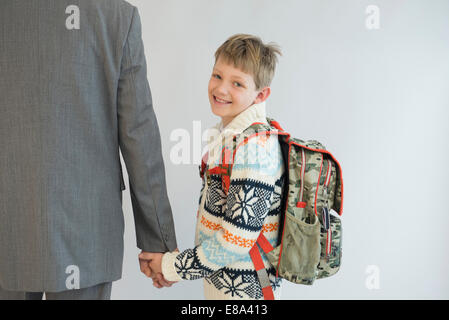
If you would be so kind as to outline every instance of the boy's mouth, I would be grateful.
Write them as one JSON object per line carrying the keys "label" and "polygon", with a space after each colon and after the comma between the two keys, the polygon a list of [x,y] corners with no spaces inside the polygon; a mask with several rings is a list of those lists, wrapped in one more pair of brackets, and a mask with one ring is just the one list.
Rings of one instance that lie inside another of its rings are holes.
{"label": "boy's mouth", "polygon": [[224,100],[219,98],[214,95],[213,96],[214,100],[216,103],[223,104],[231,104],[232,102]]}

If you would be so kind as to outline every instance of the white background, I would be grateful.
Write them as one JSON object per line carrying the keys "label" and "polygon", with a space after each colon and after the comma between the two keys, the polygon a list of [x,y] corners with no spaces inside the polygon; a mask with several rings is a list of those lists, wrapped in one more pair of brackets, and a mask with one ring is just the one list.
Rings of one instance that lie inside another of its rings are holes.
{"label": "white background", "polygon": [[[449,1],[361,0],[320,1],[266,0],[132,0],[132,4],[138,7],[142,22],[149,81],[161,133],[169,196],[174,214],[179,250],[193,247],[198,199],[201,184],[196,163],[175,165],[170,158],[170,150],[178,141],[170,141],[170,134],[181,127],[193,135],[193,121],[201,121],[202,131],[220,121],[210,111],[207,95],[207,87],[214,60],[213,53],[228,37],[236,33],[248,33],[260,36],[264,42],[278,42],[283,52],[272,86],[272,95],[267,102],[267,114],[275,119],[296,138],[320,140],[342,164],[344,183],[343,246],[342,268],[334,277],[317,281],[310,287],[283,282],[282,299],[449,299],[449,250],[447,194],[449,190],[449,92]],[[113,284],[112,299],[203,299],[202,280],[180,282],[172,287],[159,290],[139,271],[135,235],[126,169],[122,159],[127,189],[124,193],[123,207],[126,221],[123,278]],[[364,11],[370,5],[377,5],[380,11],[380,29],[370,30],[365,26],[369,14]],[[378,271],[378,289],[366,285],[374,274],[369,268],[373,264]],[[191,137],[191,144],[201,144],[200,140]]]}

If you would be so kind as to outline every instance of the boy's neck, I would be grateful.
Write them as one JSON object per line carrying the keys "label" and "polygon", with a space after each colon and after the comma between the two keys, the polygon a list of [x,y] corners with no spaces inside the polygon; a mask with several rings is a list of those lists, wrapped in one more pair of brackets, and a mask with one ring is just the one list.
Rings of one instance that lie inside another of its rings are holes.
{"label": "boy's neck", "polygon": [[223,130],[230,122],[231,124],[232,120],[236,117],[222,117],[222,124]]}

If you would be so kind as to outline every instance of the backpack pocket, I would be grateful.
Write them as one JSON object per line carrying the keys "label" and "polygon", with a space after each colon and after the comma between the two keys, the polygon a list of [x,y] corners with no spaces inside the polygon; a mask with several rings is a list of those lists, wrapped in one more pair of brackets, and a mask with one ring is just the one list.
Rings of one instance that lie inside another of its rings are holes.
{"label": "backpack pocket", "polygon": [[317,269],[317,279],[328,277],[334,275],[339,269],[341,264],[342,248],[342,229],[340,217],[332,215],[329,215],[331,233],[330,246],[331,246],[329,254],[326,249],[328,241],[327,237],[328,237],[326,230],[322,227],[320,240],[321,246],[321,257],[320,262]]}
{"label": "backpack pocket", "polygon": [[305,208],[294,207],[293,210],[296,211],[294,215],[288,211],[286,212],[284,229],[281,248],[281,254],[278,271],[280,276],[292,282],[311,285],[315,281],[317,266],[320,261],[320,255],[321,251],[320,244],[320,223],[318,218],[314,215],[309,218],[310,223],[297,217],[304,217],[305,213]]}

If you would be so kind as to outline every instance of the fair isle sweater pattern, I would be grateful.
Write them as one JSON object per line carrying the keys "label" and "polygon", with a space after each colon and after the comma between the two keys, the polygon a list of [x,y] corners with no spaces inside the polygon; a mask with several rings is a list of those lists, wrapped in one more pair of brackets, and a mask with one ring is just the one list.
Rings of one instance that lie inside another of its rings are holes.
{"label": "fair isle sweater pattern", "polygon": [[[227,194],[223,191],[221,176],[212,174],[208,180],[204,175],[200,194],[195,243],[195,248],[164,255],[163,264],[163,272],[167,280],[192,280],[205,278],[205,298],[234,299],[263,299],[262,290],[253,264],[248,252],[254,245],[261,231],[272,245],[276,247],[278,238],[282,188],[285,170],[277,135],[268,136],[256,136],[238,148],[235,157],[230,179],[230,186]],[[281,281],[261,250],[260,250],[274,293],[279,288]],[[170,267],[175,271],[170,275]]]}

